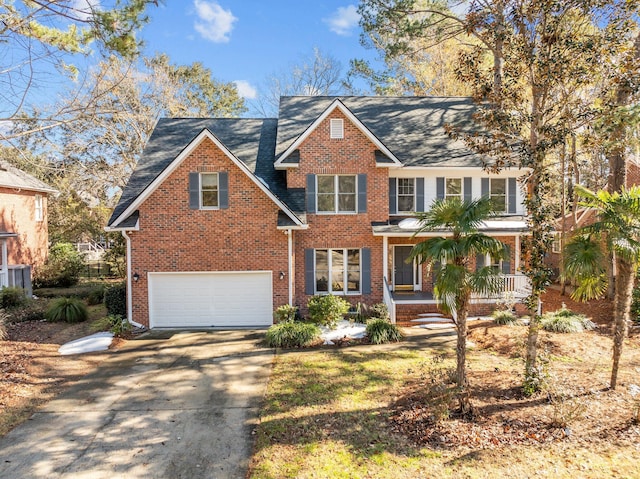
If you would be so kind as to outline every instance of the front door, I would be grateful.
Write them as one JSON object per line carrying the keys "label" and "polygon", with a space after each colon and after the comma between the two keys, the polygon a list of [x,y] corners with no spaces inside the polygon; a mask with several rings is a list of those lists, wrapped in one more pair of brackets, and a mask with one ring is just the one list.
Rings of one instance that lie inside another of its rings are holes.
{"label": "front door", "polygon": [[413,246],[394,246],[394,290],[413,290],[414,286],[415,270],[413,261],[407,261],[410,255]]}

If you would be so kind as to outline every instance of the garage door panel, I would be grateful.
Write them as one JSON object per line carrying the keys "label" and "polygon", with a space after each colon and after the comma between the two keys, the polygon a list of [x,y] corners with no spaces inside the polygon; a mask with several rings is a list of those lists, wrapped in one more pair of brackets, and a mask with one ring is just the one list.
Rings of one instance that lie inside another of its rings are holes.
{"label": "garage door panel", "polygon": [[149,302],[150,324],[151,328],[210,327],[265,327],[272,324],[272,272],[263,272],[149,273]]}

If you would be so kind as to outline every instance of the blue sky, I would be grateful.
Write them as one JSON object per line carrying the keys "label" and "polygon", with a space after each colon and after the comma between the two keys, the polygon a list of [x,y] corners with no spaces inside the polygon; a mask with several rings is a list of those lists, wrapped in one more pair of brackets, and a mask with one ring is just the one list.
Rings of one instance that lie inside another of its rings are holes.
{"label": "blue sky", "polygon": [[215,79],[227,82],[236,82],[241,95],[250,100],[254,98],[260,85],[269,75],[290,70],[289,66],[311,57],[314,47],[318,47],[324,54],[335,58],[341,62],[344,74],[348,70],[350,58],[375,58],[375,52],[363,48],[359,42],[360,29],[358,25],[357,2],[344,0],[192,0],[185,1],[167,0],[164,5],[149,8],[151,20],[140,34],[145,43],[145,54],[166,53],[174,64],[188,64],[199,61],[211,70]]}

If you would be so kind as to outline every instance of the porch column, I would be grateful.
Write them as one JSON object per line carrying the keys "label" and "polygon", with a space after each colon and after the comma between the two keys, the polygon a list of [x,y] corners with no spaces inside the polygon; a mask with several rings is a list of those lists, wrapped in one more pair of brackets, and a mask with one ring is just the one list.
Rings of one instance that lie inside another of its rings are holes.
{"label": "porch column", "polygon": [[1,243],[1,264],[2,270],[1,268],[0,283],[0,289],[8,285],[8,261],[7,240],[2,238]]}
{"label": "porch column", "polygon": [[514,266],[514,274],[517,274],[518,271],[520,266],[520,235],[516,235],[515,238],[515,245]]}
{"label": "porch column", "polygon": [[387,278],[388,268],[388,240],[387,236],[383,236],[383,278],[387,279],[387,283],[389,282],[389,278]]}
{"label": "porch column", "polygon": [[288,304],[293,306],[293,254],[292,233],[292,229],[288,229],[284,231],[287,236],[288,244],[288,271],[287,275],[288,279]]}

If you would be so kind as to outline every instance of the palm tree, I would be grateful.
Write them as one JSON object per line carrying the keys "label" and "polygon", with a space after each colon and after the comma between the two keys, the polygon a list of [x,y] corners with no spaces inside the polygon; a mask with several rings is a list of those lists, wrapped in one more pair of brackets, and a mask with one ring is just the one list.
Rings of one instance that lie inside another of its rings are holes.
{"label": "palm tree", "polygon": [[420,228],[414,235],[424,232],[441,232],[442,236],[428,238],[412,247],[411,257],[421,263],[433,264],[439,262],[443,265],[438,269],[434,284],[434,296],[443,311],[452,315],[457,331],[457,349],[456,385],[459,392],[458,397],[461,413],[466,416],[472,412],[467,392],[468,384],[466,369],[467,316],[472,293],[486,294],[499,291],[500,283],[500,275],[496,268],[489,266],[472,269],[472,260],[479,255],[489,254],[496,258],[504,258],[506,251],[505,246],[502,242],[477,231],[484,221],[493,215],[490,201],[486,198],[473,201],[461,201],[458,197],[444,200],[436,200],[428,212],[415,214],[420,222]]}
{"label": "palm tree", "polygon": [[616,274],[614,288],[614,329],[613,362],[610,384],[611,390],[616,388],[620,357],[627,333],[632,301],[635,274],[640,262],[640,187],[637,186],[612,193],[605,191],[594,192],[578,185],[574,191],[583,199],[580,204],[597,212],[597,218],[594,223],[578,229],[571,241],[567,244],[565,258],[565,275],[576,280],[577,286],[571,298],[584,301],[601,297],[608,288],[607,262],[611,252],[613,254]]}

